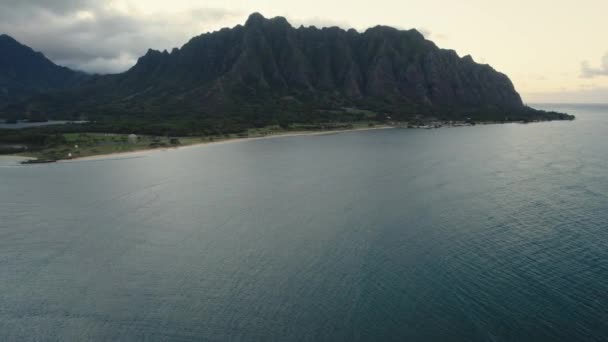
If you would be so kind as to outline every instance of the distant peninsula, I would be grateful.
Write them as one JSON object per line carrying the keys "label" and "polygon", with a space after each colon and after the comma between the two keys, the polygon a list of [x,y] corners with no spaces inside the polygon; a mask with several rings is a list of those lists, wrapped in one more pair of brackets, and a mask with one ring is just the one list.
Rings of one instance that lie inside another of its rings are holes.
{"label": "distant peninsula", "polygon": [[[148,136],[204,137],[236,135],[255,129],[278,127],[286,131],[294,127],[333,127],[343,125],[402,125],[412,127],[428,127],[430,123],[519,122],[575,119],[572,115],[538,110],[525,106],[509,78],[488,65],[478,64],[470,56],[460,57],[455,51],[441,49],[416,30],[401,30],[379,25],[362,32],[337,28],[293,27],[282,17],[268,19],[254,12],[244,24],[195,37],[183,46],[170,52],[149,50],[128,72],[111,75],[86,75],[55,65],[42,55],[2,34],[0,41],[0,118],[13,122],[19,120],[57,120],[88,121],[88,124],[0,133],[0,145],[21,143],[35,149],[36,145],[28,135],[47,135],[35,138],[39,145],[46,145],[52,140],[61,144],[62,134],[89,133],[138,134]],[[10,141],[1,141],[10,134]]]}

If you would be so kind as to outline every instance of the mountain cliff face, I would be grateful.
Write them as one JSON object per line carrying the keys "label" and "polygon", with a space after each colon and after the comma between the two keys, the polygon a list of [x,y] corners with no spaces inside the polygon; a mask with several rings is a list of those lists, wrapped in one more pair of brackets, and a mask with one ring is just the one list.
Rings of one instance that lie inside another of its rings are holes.
{"label": "mountain cliff face", "polygon": [[174,50],[171,54],[151,51],[128,73],[124,76],[125,80],[136,79],[143,86],[151,85],[158,77],[171,79],[178,75],[182,79],[208,86],[210,95],[239,87],[254,94],[268,90],[283,94],[334,92],[351,99],[372,98],[419,103],[431,106],[454,105],[469,105],[473,106],[494,105],[507,108],[519,108],[524,105],[509,79],[486,65],[476,64],[471,57],[459,58],[454,51],[440,49],[416,31],[400,31],[387,27],[375,27],[361,34],[353,30],[304,28],[293,29],[284,18],[265,19],[257,13],[250,17],[245,26],[200,36],[192,40],[180,50]]}
{"label": "mountain cliff face", "polygon": [[84,74],[76,72],[64,67],[57,66],[40,53],[34,51],[30,48],[21,44],[12,38],[6,35],[0,35],[0,105],[21,100],[29,96],[49,91],[63,89],[80,84],[86,77]]}
{"label": "mountain cliff face", "polygon": [[162,52],[151,50],[128,71],[122,74],[94,78],[78,89],[61,94],[43,96],[6,110],[11,114],[41,112],[50,117],[79,117],[83,115],[93,118],[186,119],[199,122],[237,122],[246,126],[256,126],[280,122],[341,121],[355,108],[368,110],[379,116],[401,118],[423,115],[450,118],[475,117],[481,119],[502,120],[506,117],[534,117],[536,112],[524,106],[510,79],[489,66],[475,63],[469,55],[461,59],[454,51],[441,49],[414,30],[402,31],[389,27],[377,26],[362,33],[337,28],[293,27],[282,17],[267,19],[257,13],[250,16],[246,24],[195,37],[181,48]]}

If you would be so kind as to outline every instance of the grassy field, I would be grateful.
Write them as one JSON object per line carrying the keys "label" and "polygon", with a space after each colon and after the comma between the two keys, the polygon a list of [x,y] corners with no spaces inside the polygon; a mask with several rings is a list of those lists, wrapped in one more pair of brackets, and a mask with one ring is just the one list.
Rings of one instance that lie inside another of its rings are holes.
{"label": "grassy field", "polygon": [[91,133],[71,133],[63,135],[65,143],[48,146],[39,151],[36,151],[24,154],[25,156],[34,157],[41,160],[56,160],[76,158],[96,155],[127,152],[155,148],[169,147],[179,145],[177,141],[173,140],[173,145],[171,139],[164,137],[159,137],[139,136],[135,139],[129,139],[129,135],[113,134]]}
{"label": "grassy field", "polygon": [[90,156],[129,152],[161,148],[172,148],[181,146],[238,139],[262,137],[285,134],[306,133],[340,130],[360,129],[373,127],[377,124],[370,122],[356,122],[358,123],[310,125],[293,125],[286,129],[279,126],[269,126],[261,128],[255,128],[239,134],[230,134],[218,136],[191,137],[171,137],[143,136],[131,137],[125,134],[81,133],[73,133],[63,134],[63,143],[47,146],[40,150],[19,154],[24,156],[33,157],[41,161],[51,161],[86,157]]}

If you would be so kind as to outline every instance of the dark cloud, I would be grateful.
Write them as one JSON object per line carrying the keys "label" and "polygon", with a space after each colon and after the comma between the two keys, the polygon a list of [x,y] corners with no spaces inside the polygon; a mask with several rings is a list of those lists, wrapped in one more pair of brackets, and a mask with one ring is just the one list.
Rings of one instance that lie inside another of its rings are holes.
{"label": "dark cloud", "polygon": [[91,0],[43,0],[45,1],[37,0],[2,0],[1,6],[5,9],[12,9],[12,11],[37,10],[44,9],[56,13],[63,13],[81,10],[84,9],[96,7],[95,3],[99,3],[99,1]]}
{"label": "dark cloud", "polygon": [[591,67],[589,62],[585,61],[581,63],[581,77],[586,78],[592,78],[600,76],[608,76],[608,53],[606,53],[602,59],[599,67]]}
{"label": "dark cloud", "polygon": [[[121,10],[112,5],[113,1],[87,0],[0,0],[0,33],[5,33],[38,51],[42,52],[55,63],[91,73],[113,73],[125,71],[136,63],[137,58],[141,56],[150,48],[161,50],[181,46],[191,38],[204,32],[244,22],[248,14],[243,12],[216,8],[196,8],[180,12],[166,12],[154,14],[144,14],[137,11]],[[323,27],[337,26],[346,29],[353,27],[350,23],[337,20],[317,17],[303,19],[290,17],[287,19],[296,27],[301,25]],[[422,29],[421,31],[427,38],[432,35],[430,31]],[[367,27],[355,27],[360,31],[364,31]]]}
{"label": "dark cloud", "polygon": [[94,73],[112,73],[124,71],[133,65],[139,56],[143,55],[149,48],[160,49],[168,49],[181,46],[193,36],[244,16],[242,13],[219,9],[201,8],[183,12],[146,15],[142,14],[134,15],[125,13],[110,7],[106,1],[75,0],[46,0],[42,1],[18,0],[0,0],[0,33],[7,33],[23,43],[43,53],[56,63],[76,69]]}

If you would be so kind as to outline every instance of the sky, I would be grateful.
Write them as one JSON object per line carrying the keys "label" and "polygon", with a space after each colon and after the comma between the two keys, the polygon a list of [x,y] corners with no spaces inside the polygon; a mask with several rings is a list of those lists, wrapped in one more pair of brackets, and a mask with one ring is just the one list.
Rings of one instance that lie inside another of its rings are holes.
{"label": "sky", "polygon": [[607,0],[461,0],[457,1],[435,0],[377,0],[373,1],[315,0],[298,1],[284,0],[231,1],[225,0],[0,0],[0,31],[41,52],[58,64],[92,73],[115,73],[127,70],[150,48],[160,50],[180,47],[193,37],[203,33],[244,23],[249,14],[260,11],[265,17],[284,16],[294,25],[337,26],[362,30],[380,24],[405,29],[416,28],[442,48],[454,49],[462,56],[469,54],[478,62],[489,64],[510,77],[526,103],[554,102],[608,103],[608,9]]}

